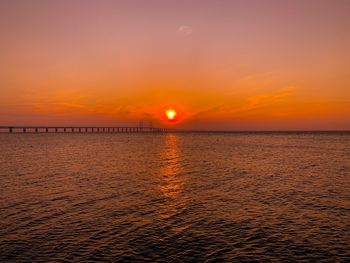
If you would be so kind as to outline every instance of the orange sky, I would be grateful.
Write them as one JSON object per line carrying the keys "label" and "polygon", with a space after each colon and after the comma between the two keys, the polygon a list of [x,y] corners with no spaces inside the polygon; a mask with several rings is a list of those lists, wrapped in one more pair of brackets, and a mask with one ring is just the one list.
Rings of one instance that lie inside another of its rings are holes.
{"label": "orange sky", "polygon": [[[350,129],[350,1],[342,0],[245,1],[223,0],[157,0],[142,1],[82,0],[69,1],[19,0],[1,0],[0,8],[0,125],[123,125],[138,124],[138,120],[151,121],[158,126],[215,130],[229,130]],[[178,113],[176,122],[167,123],[163,115],[166,108],[174,108]]]}

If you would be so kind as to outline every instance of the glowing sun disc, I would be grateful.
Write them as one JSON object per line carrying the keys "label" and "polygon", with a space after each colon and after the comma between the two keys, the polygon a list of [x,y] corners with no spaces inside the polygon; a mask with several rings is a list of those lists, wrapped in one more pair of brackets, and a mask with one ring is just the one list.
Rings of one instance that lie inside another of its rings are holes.
{"label": "glowing sun disc", "polygon": [[174,117],[175,119],[177,113],[176,112],[176,111],[172,109],[167,109],[165,113],[167,118],[169,119],[167,120],[174,120]]}

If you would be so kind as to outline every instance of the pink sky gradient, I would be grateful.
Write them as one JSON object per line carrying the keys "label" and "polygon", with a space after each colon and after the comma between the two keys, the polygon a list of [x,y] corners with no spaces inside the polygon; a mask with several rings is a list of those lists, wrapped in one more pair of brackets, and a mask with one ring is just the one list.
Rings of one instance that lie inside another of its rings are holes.
{"label": "pink sky gradient", "polygon": [[[137,124],[139,120],[152,120],[157,126],[215,130],[315,130],[350,129],[350,0],[296,0],[290,1],[226,0],[199,1],[161,0],[155,1],[69,0],[1,0],[0,5],[0,125],[122,125]],[[167,123],[163,115],[167,107],[178,110],[178,122]]]}

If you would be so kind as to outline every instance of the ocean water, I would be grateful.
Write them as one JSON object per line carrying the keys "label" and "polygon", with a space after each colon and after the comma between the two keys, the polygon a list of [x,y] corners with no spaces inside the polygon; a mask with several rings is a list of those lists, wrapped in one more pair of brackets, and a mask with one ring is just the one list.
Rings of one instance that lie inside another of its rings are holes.
{"label": "ocean water", "polygon": [[171,133],[167,134],[0,134],[0,262],[130,262],[222,262],[350,262],[350,133]]}

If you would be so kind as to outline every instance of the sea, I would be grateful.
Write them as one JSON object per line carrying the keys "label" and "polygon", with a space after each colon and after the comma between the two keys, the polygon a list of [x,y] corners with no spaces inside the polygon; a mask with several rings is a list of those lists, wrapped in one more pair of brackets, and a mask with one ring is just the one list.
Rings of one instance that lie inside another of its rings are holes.
{"label": "sea", "polygon": [[238,132],[232,133],[203,132],[199,133],[84,133],[0,134],[0,262],[350,262],[350,132]]}

